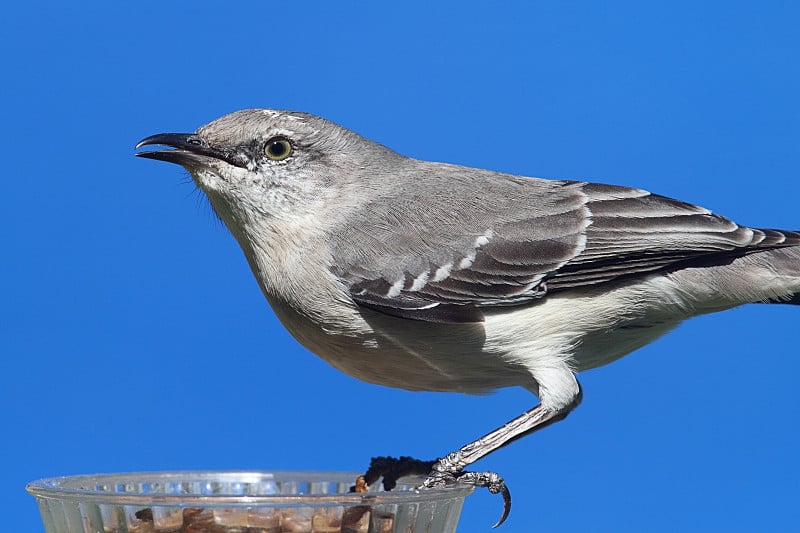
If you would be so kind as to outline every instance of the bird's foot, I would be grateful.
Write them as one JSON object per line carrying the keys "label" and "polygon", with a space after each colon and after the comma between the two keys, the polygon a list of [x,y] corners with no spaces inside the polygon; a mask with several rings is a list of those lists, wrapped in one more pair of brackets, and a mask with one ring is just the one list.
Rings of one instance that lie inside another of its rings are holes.
{"label": "bird's foot", "polygon": [[372,484],[382,477],[384,490],[392,490],[396,485],[399,478],[412,475],[423,475],[427,476],[419,488],[440,488],[457,484],[466,484],[481,488],[487,488],[491,494],[501,494],[504,502],[503,514],[493,527],[497,527],[505,521],[511,509],[511,498],[510,493],[502,477],[494,472],[476,472],[464,471],[457,458],[456,454],[452,454],[436,461],[422,461],[409,457],[377,457],[372,459],[369,469],[359,480],[356,486],[352,487],[350,491],[357,491],[360,483]]}
{"label": "bird's foot", "polygon": [[510,492],[501,476],[494,472],[479,472],[463,471],[458,459],[458,451],[439,460],[434,463],[428,475],[420,487],[430,488],[443,487],[458,483],[470,485],[481,488],[487,488],[491,494],[502,494],[504,505],[503,512],[500,518],[492,527],[496,528],[504,522],[510,513],[511,505],[511,497]]}

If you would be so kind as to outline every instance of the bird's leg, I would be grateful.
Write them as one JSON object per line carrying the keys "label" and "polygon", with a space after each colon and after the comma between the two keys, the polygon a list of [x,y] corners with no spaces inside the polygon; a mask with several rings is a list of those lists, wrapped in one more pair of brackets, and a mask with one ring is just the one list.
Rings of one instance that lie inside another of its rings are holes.
{"label": "bird's leg", "polygon": [[573,403],[560,409],[547,408],[541,404],[526,412],[486,435],[468,444],[440,459],[433,464],[430,474],[423,484],[424,487],[441,487],[456,481],[463,481],[460,476],[465,467],[515,440],[563,419],[580,401],[579,396]]}
{"label": "bird's leg", "polygon": [[464,472],[465,467],[515,440],[563,419],[581,402],[582,394],[579,384],[575,380],[576,392],[568,401],[554,407],[543,397],[540,404],[493,431],[436,461],[421,486],[428,488],[444,486],[458,482],[488,488],[490,492],[503,494],[504,508],[502,516],[493,527],[497,527],[504,522],[510,512],[511,502],[510,493],[502,477],[493,472]]}
{"label": "bird's leg", "polygon": [[419,488],[434,488],[460,483],[486,488],[493,494],[499,493],[503,496],[504,508],[502,516],[493,527],[497,527],[504,522],[510,512],[511,502],[510,492],[501,476],[493,472],[464,472],[465,467],[515,440],[563,419],[580,403],[582,396],[579,385],[575,381],[577,393],[570,400],[557,407],[549,406],[550,402],[543,402],[486,435],[435,461],[422,461],[407,457],[377,457],[373,459],[369,468],[362,479],[368,486],[383,477],[384,490],[390,490],[395,487],[398,478],[410,475],[428,475]]}

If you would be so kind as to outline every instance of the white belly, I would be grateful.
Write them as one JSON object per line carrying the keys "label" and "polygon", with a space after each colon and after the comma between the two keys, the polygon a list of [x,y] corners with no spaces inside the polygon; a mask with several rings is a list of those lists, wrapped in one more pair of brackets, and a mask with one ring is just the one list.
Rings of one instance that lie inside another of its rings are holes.
{"label": "white belly", "polygon": [[555,295],[526,307],[487,308],[485,322],[473,324],[440,324],[397,318],[348,306],[349,316],[325,317],[324,327],[279,302],[271,302],[280,320],[300,343],[338,369],[363,381],[410,390],[447,391],[483,393],[502,387],[522,386],[535,392],[537,388],[536,375],[554,367],[567,365],[576,372],[608,363],[652,341],[676,325],[685,313],[676,312],[675,305],[661,305],[656,309],[641,302],[653,302],[653,294],[646,298],[643,292],[659,292],[660,277],[652,283],[604,291],[601,298],[597,292],[570,296]]}

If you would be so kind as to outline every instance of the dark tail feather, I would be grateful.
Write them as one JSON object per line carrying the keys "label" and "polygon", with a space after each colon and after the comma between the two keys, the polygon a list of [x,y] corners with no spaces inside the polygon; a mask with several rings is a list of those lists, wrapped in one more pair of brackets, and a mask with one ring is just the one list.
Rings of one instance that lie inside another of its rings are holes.
{"label": "dark tail feather", "polygon": [[800,305],[800,292],[790,296],[786,298],[779,298],[767,300],[767,301],[763,303],[775,303],[796,305]]}

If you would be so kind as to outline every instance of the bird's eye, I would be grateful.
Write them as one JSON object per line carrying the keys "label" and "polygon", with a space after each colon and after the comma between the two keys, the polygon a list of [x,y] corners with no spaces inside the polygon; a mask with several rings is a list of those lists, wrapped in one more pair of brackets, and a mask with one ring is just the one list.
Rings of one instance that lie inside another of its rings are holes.
{"label": "bird's eye", "polygon": [[292,152],[292,145],[289,140],[284,137],[274,137],[267,141],[264,150],[266,155],[270,160],[279,161],[286,159]]}

